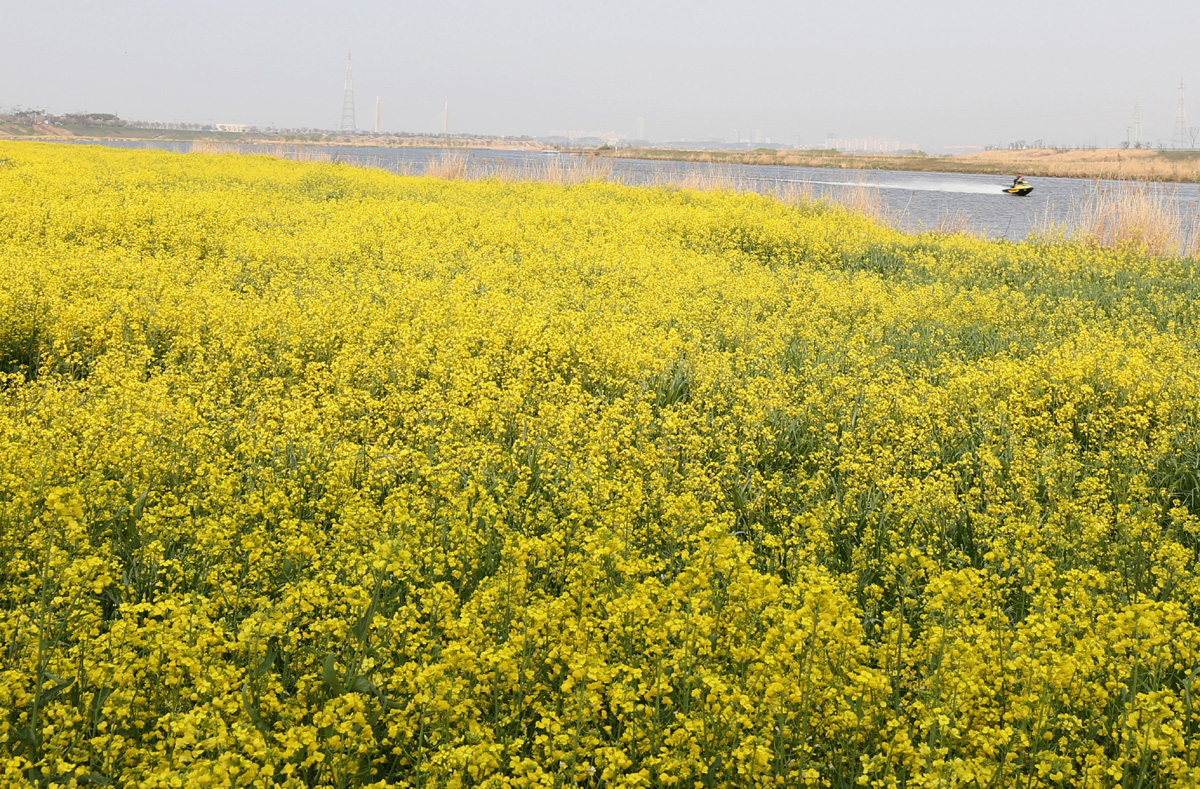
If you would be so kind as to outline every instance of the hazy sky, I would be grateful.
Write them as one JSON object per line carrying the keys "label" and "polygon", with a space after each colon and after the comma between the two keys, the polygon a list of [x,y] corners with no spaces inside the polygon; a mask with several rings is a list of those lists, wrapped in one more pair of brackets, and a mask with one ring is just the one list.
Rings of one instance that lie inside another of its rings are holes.
{"label": "hazy sky", "polygon": [[340,123],[347,52],[352,50],[358,127],[372,129],[377,95],[384,131],[440,132],[448,100],[451,132],[541,136],[556,130],[611,131],[636,137],[639,115],[650,140],[750,137],[755,129],[776,142],[820,145],[829,132],[842,138],[884,136],[935,151],[945,146],[1004,144],[1020,139],[1066,145],[1117,145],[1126,139],[1139,103],[1144,137],[1151,144],[1172,142],[1181,78],[1193,97],[1188,126],[1200,126],[1200,1],[1168,0],[1145,4],[1124,0],[971,2],[967,0],[745,0],[734,2],[651,0],[542,0],[414,2],[407,0],[192,0],[0,0],[0,106],[118,113],[122,118],[337,128]]}

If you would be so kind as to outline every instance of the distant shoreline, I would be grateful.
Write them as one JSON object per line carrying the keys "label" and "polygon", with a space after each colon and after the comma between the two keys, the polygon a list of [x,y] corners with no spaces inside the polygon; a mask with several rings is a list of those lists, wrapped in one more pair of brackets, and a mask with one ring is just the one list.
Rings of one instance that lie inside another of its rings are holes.
{"label": "distant shoreline", "polygon": [[0,140],[66,142],[155,142],[239,144],[272,146],[293,145],[364,147],[472,148],[504,150],[541,150],[551,146],[530,138],[498,137],[483,135],[452,134],[448,135],[348,133],[313,132],[279,133],[256,131],[235,132],[210,130],[157,129],[122,126],[67,126],[31,125],[0,122]]}
{"label": "distant shoreline", "polygon": [[844,153],[833,150],[789,150],[721,151],[650,148],[614,148],[600,151],[601,155],[617,158],[670,161],[700,162],[734,165],[766,165],[845,169],[919,171],[1012,176],[1018,174],[1040,177],[1062,177],[1195,183],[1200,181],[1200,150],[1178,151],[1158,151],[1147,149],[1038,149],[985,151],[957,156],[935,156],[921,153],[901,154]]}
{"label": "distant shoreline", "polygon": [[1034,177],[1063,177],[1141,181],[1200,183],[1200,150],[1104,149],[1046,149],[996,150],[957,155],[845,153],[834,150],[781,150],[762,148],[752,151],[696,150],[668,148],[594,147],[586,148],[547,144],[533,139],[479,135],[418,135],[374,134],[226,132],[207,130],[148,129],[133,127],[32,127],[21,124],[0,124],[0,139],[37,141],[221,143],[272,146],[287,145],[404,148],[431,148],[536,151],[546,149],[598,157],[740,165],[767,165],[842,169],[887,170],[1012,176],[1018,173]]}

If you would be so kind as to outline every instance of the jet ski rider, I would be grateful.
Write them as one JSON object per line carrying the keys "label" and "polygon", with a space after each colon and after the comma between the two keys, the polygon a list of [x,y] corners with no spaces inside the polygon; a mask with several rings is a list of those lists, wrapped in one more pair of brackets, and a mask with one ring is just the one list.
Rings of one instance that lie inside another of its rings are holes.
{"label": "jet ski rider", "polygon": [[1014,180],[1013,187],[1017,187],[1025,184],[1024,183],[1023,175],[1018,174]]}

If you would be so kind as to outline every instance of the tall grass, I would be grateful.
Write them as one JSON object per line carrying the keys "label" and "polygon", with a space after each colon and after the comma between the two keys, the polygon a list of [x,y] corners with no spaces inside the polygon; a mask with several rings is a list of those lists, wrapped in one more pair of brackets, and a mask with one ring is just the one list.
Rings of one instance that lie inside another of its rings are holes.
{"label": "tall grass", "polygon": [[207,155],[240,154],[246,152],[246,146],[237,143],[233,143],[209,140],[199,140],[192,143],[190,152]]}
{"label": "tall grass", "polygon": [[939,235],[957,235],[974,234],[971,215],[963,210],[941,215],[937,224],[932,231]]}
{"label": "tall grass", "polygon": [[1145,149],[1106,149],[1062,151],[1047,149],[1033,149],[1022,151],[987,151],[949,158],[951,163],[982,171],[1005,173],[1021,173],[1043,176],[1165,182],[1195,182],[1200,180],[1200,156],[1190,151],[1156,151]]}
{"label": "tall grass", "polygon": [[779,200],[790,205],[804,205],[813,203],[816,199],[812,184],[805,182],[788,181],[777,185],[773,194]]}
{"label": "tall grass", "polygon": [[327,150],[316,146],[306,145],[259,145],[244,143],[207,140],[200,140],[192,143],[190,153],[213,155],[235,154],[240,155],[264,155],[279,159],[304,162],[327,162],[334,161],[334,156]]}
{"label": "tall grass", "polygon": [[562,184],[574,184],[592,181],[604,181],[611,180],[613,173],[613,164],[611,159],[601,159],[593,157],[573,157],[551,156],[546,158],[542,167],[539,180]]}
{"label": "tall grass", "polygon": [[746,178],[744,172],[728,165],[715,165],[703,171],[691,171],[680,177],[676,174],[664,174],[660,177],[665,181],[679,188],[700,191],[727,191],[734,192],[757,191],[752,181]]}
{"label": "tall grass", "polygon": [[1180,201],[1177,190],[1143,183],[1123,183],[1113,187],[1103,186],[1096,182],[1080,201],[1071,207],[1070,222],[1075,239],[1103,248],[1128,249],[1137,253],[1156,256],[1193,256],[1200,252],[1200,203]]}
{"label": "tall grass", "polygon": [[468,154],[458,151],[444,153],[436,159],[430,162],[425,171],[425,175],[432,177],[453,180],[460,180],[468,178],[470,170]]}
{"label": "tall grass", "polygon": [[893,210],[883,198],[880,189],[862,180],[858,180],[854,184],[839,192],[834,199],[839,204],[851,212],[866,216],[882,225],[894,227],[899,225],[903,217],[901,212]]}
{"label": "tall grass", "polygon": [[334,160],[333,155],[327,150],[309,145],[275,145],[273,146],[255,146],[251,152],[267,155],[276,158],[302,162],[329,162]]}
{"label": "tall grass", "polygon": [[513,162],[500,159],[472,158],[466,153],[456,151],[444,154],[430,162],[423,171],[426,176],[451,180],[479,180],[490,179],[510,182],[533,181],[562,184],[576,184],[591,181],[602,181],[613,180],[612,160],[592,157],[564,156],[548,156],[541,160]]}

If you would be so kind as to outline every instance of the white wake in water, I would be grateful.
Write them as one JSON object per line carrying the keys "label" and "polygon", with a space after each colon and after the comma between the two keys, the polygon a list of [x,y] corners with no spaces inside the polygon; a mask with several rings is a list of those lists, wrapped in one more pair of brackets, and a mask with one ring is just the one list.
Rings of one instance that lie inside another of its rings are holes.
{"label": "white wake in water", "polygon": [[861,187],[910,191],[925,191],[976,194],[1001,195],[1011,182],[998,180],[996,184],[974,183],[965,183],[954,181],[918,181],[899,183],[827,181],[788,179],[788,183],[837,186],[842,187]]}

